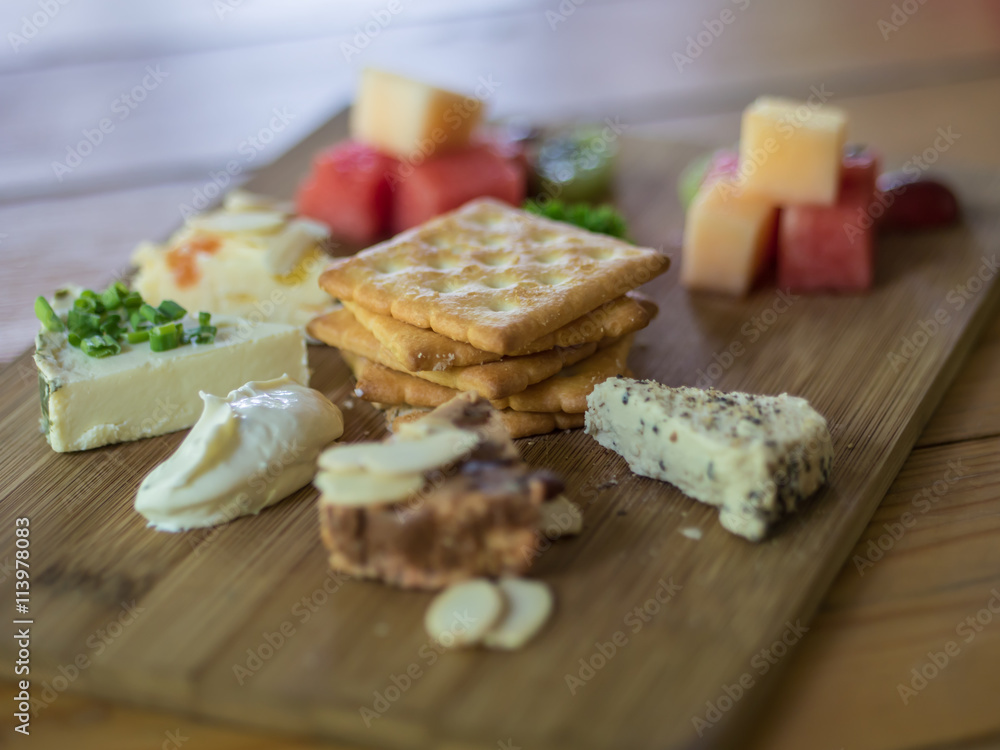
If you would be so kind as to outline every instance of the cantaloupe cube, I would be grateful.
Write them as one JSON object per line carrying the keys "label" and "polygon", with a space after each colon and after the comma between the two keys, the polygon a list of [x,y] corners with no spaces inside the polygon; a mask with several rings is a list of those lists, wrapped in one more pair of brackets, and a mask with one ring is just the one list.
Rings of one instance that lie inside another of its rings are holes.
{"label": "cantaloupe cube", "polygon": [[740,163],[746,191],[758,193],[780,204],[805,204],[832,205],[836,201],[840,180],[841,159],[846,136],[846,114],[836,107],[771,97],[761,97],[751,104],[743,113],[740,144]]}
{"label": "cantaloupe cube", "polygon": [[735,178],[721,178],[703,186],[688,210],[684,233],[681,275],[682,283],[688,288],[742,295],[748,292],[766,260],[773,240],[777,210],[775,203],[767,198],[739,190]]}
{"label": "cantaloupe cube", "polygon": [[438,88],[389,72],[369,68],[362,72],[359,89],[351,114],[350,125],[352,137],[389,154],[417,165],[437,154],[465,146],[482,117],[482,103],[479,99]]}

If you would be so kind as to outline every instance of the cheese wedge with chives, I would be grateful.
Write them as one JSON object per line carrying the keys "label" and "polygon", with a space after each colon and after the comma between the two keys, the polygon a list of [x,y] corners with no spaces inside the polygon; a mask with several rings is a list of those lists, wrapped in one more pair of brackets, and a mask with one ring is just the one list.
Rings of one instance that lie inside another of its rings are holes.
{"label": "cheese wedge with chives", "polygon": [[[91,357],[69,343],[66,331],[39,330],[34,357],[39,373],[43,433],[56,452],[79,451],[168,433],[193,426],[202,411],[201,391],[222,397],[249,381],[273,380],[285,373],[302,385],[308,385],[309,375],[304,334],[299,327],[285,324],[258,323],[227,316],[212,316],[212,323],[218,330],[213,344],[189,344],[163,352],[152,352],[148,341],[133,345],[122,341],[120,354],[101,358]],[[198,325],[196,319],[184,319],[185,328]]]}

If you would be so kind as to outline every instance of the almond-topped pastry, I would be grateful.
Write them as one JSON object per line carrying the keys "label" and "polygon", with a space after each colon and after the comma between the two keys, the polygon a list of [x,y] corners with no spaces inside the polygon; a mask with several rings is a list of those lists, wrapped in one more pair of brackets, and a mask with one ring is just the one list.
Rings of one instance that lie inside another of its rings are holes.
{"label": "almond-topped pastry", "polygon": [[438,588],[476,576],[516,575],[526,570],[536,555],[540,541],[541,504],[558,496],[563,484],[550,473],[531,471],[521,460],[498,415],[488,401],[468,392],[459,396],[415,422],[404,424],[393,437],[383,443],[363,443],[333,447],[321,455],[315,483],[321,493],[319,505],[322,537],[330,553],[331,567],[363,578],[377,578],[402,587]]}

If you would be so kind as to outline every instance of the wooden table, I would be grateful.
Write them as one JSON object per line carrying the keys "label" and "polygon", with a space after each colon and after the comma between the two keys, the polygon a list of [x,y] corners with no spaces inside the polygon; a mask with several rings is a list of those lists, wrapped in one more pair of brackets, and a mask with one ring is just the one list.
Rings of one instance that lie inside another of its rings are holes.
{"label": "wooden table", "polygon": [[[493,112],[540,121],[616,117],[634,131],[711,145],[735,141],[739,109],[760,92],[807,95],[811,86],[824,87],[852,113],[852,138],[880,146],[889,166],[900,166],[929,147],[939,127],[960,135],[938,164],[1000,169],[1000,11],[994,3],[839,3],[820,8],[761,0],[705,3],[601,2],[538,5],[527,0],[490,0],[471,9],[439,0],[417,3],[364,2],[334,15],[319,3],[287,10],[276,2],[212,4],[187,0],[136,12],[112,3],[62,5],[41,25],[35,2],[7,3],[2,27],[20,35],[0,52],[0,252],[4,261],[4,294],[0,300],[0,360],[9,360],[31,341],[30,299],[67,279],[98,285],[124,266],[137,240],[165,235],[179,220],[181,207],[214,182],[219,167],[235,157],[246,174],[274,158],[348,101],[357,69],[366,64],[391,65],[454,87],[471,88],[481,76],[497,84]],[[1000,743],[1000,614],[988,611],[993,590],[1000,592],[1000,467],[994,459],[1000,446],[1000,328],[993,323],[954,383],[842,571],[800,647],[780,665],[786,671],[747,745],[757,748],[860,748],[993,747]],[[292,740],[99,701],[67,693],[34,725],[29,747],[132,748],[331,747],[308,739]],[[115,126],[75,167],[68,153],[106,116]],[[910,680],[951,641],[958,649],[925,685]],[[910,686],[905,704],[898,685]]]}

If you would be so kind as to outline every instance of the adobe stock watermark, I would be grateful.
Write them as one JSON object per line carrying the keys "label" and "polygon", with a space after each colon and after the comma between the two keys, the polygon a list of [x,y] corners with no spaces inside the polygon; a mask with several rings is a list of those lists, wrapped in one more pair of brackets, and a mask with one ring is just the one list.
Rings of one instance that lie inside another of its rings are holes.
{"label": "adobe stock watermark", "polygon": [[926,661],[910,670],[910,675],[906,682],[897,682],[896,691],[904,705],[909,705],[910,701],[926,689],[930,682],[940,675],[985,628],[990,626],[996,620],[1000,620],[1000,589],[994,588],[989,591],[990,597],[982,608],[960,621],[953,630],[960,640],[952,639],[943,644],[940,651],[927,651]]}
{"label": "adobe stock watermark", "polygon": [[246,649],[244,661],[232,664],[232,671],[238,685],[243,686],[264,668],[267,663],[297,634],[298,628],[304,626],[351,578],[347,573],[330,569],[322,583],[309,594],[302,597],[291,607],[289,615],[272,630],[261,632],[261,640],[256,644]]}
{"label": "adobe stock watermark", "polygon": [[945,295],[946,305],[942,305],[930,316],[918,322],[915,329],[908,335],[901,337],[899,346],[887,352],[887,359],[894,372],[898,373],[918,356],[934,338],[952,321],[952,313],[961,311],[996,275],[1000,265],[997,255],[988,256],[981,256],[979,268],[963,282],[955,284]]}
{"label": "adobe stock watermark", "polygon": [[[716,40],[720,38],[727,28],[737,20],[738,14],[731,8],[723,8],[715,17],[702,21],[702,28],[694,34],[686,37],[686,45],[683,53],[675,50],[671,56],[678,71],[683,72],[684,68],[694,63]],[[751,4],[751,0],[730,0],[731,4],[740,12],[747,10]]]}
{"label": "adobe stock watermark", "polygon": [[71,0],[37,0],[38,10],[28,15],[22,16],[19,32],[8,32],[7,37],[13,51],[17,53],[19,48],[27,44],[39,35],[42,29],[46,28],[51,22]]}
{"label": "adobe stock watermark", "polygon": [[128,628],[132,625],[146,609],[133,601],[120,603],[121,608],[117,615],[105,625],[92,633],[85,641],[86,650],[79,653],[68,663],[60,665],[57,669],[58,674],[50,679],[42,682],[41,691],[33,692],[30,704],[33,717],[37,718],[42,711],[50,706],[78,679],[80,675],[94,664],[114,641],[121,637]]}
{"label": "adobe stock watermark", "polygon": [[404,8],[402,0],[389,0],[384,7],[370,10],[371,19],[358,26],[351,38],[350,42],[340,42],[339,49],[346,62],[350,62],[352,57],[361,54],[393,21],[397,15],[401,13]]}
{"label": "adobe stock watermark", "polygon": [[904,0],[899,3],[894,3],[891,7],[891,12],[887,18],[879,19],[876,24],[878,29],[881,34],[884,41],[887,41],[892,34],[897,32],[912,18],[928,0]]}
{"label": "adobe stock watermark", "polygon": [[452,613],[452,626],[440,633],[439,638],[432,638],[422,644],[417,651],[417,658],[400,670],[390,674],[384,687],[373,691],[370,705],[359,706],[358,712],[367,728],[371,728],[374,722],[384,716],[402,697],[411,688],[426,674],[428,669],[438,662],[442,655],[455,646],[457,637],[479,622],[479,618],[466,611]]}
{"label": "adobe stock watermark", "polygon": [[170,75],[157,66],[146,66],[144,75],[139,82],[128,91],[123,92],[110,103],[109,108],[111,114],[118,118],[103,117],[91,128],[84,128],[81,132],[84,137],[75,144],[71,144],[66,147],[66,157],[61,161],[52,161],[51,167],[56,178],[60,182],[76,169],[104,143],[107,136],[114,132],[118,124],[128,119],[132,112]]}
{"label": "adobe stock watermark", "polygon": [[218,20],[224,20],[225,16],[233,12],[241,6],[242,6],[245,0],[213,0],[212,6]]}
{"label": "adobe stock watermark", "polygon": [[183,219],[188,219],[211,206],[247,167],[252,164],[274,139],[276,135],[284,130],[298,116],[284,107],[274,107],[271,111],[272,115],[268,123],[242,140],[236,150],[243,160],[231,159],[225,164],[223,169],[210,171],[208,180],[202,185],[193,189],[190,203],[182,203],[177,206]]}
{"label": "adobe stock watermark", "polygon": [[217,523],[207,528],[192,529],[185,534],[195,556],[202,554],[207,548],[225,529],[234,520],[257,510],[271,491],[275,483],[288,467],[301,461],[304,449],[296,439],[289,441],[283,441],[276,445],[273,457],[245,479],[246,489],[240,491],[226,501],[221,510]]}
{"label": "adobe stock watermark", "polygon": [[555,31],[559,25],[568,20],[576,11],[581,6],[588,0],[561,0],[555,9],[548,9],[545,14],[545,18],[548,23],[551,30]]}
{"label": "adobe stock watermark", "polygon": [[727,371],[732,368],[737,361],[747,353],[747,346],[755,343],[802,297],[787,290],[778,289],[771,303],[759,313],[753,316],[740,327],[741,338],[734,339],[726,346],[713,354],[711,363],[696,371],[696,387],[704,389],[714,386]]}
{"label": "adobe stock watermark", "polygon": [[[906,192],[908,186],[904,185],[892,192],[877,190],[870,204],[858,208],[855,220],[843,223],[842,227],[848,240],[851,244],[873,226],[895,202],[898,196]],[[937,128],[936,135],[931,144],[919,154],[912,155],[901,167],[901,172],[917,180],[932,167],[945,152],[961,138],[961,134],[954,131],[951,125]]]}
{"label": "adobe stock watermark", "polygon": [[658,586],[646,600],[638,604],[624,616],[623,621],[625,628],[614,631],[606,641],[597,641],[589,654],[578,659],[578,667],[574,673],[565,673],[564,681],[571,696],[583,688],[619,653],[631,643],[633,638],[684,588],[681,584],[674,583],[671,577],[666,580],[661,578],[658,582]]}
{"label": "adobe stock watermark", "polygon": [[706,709],[704,715],[694,715],[691,720],[699,737],[722,720],[727,713],[756,685],[756,680],[766,675],[810,629],[797,619],[794,624],[787,620],[785,629],[780,637],[754,655],[750,661],[750,669],[741,674],[733,683],[721,685],[720,693],[716,699],[706,701]]}
{"label": "adobe stock watermark", "polygon": [[950,490],[958,481],[968,473],[961,460],[948,461],[948,467],[941,478],[915,493],[911,501],[912,510],[903,511],[897,519],[883,524],[884,533],[875,538],[870,538],[864,555],[855,554],[852,560],[860,576],[864,576],[866,571],[888,554],[907,532],[917,524],[919,518],[931,510]]}

